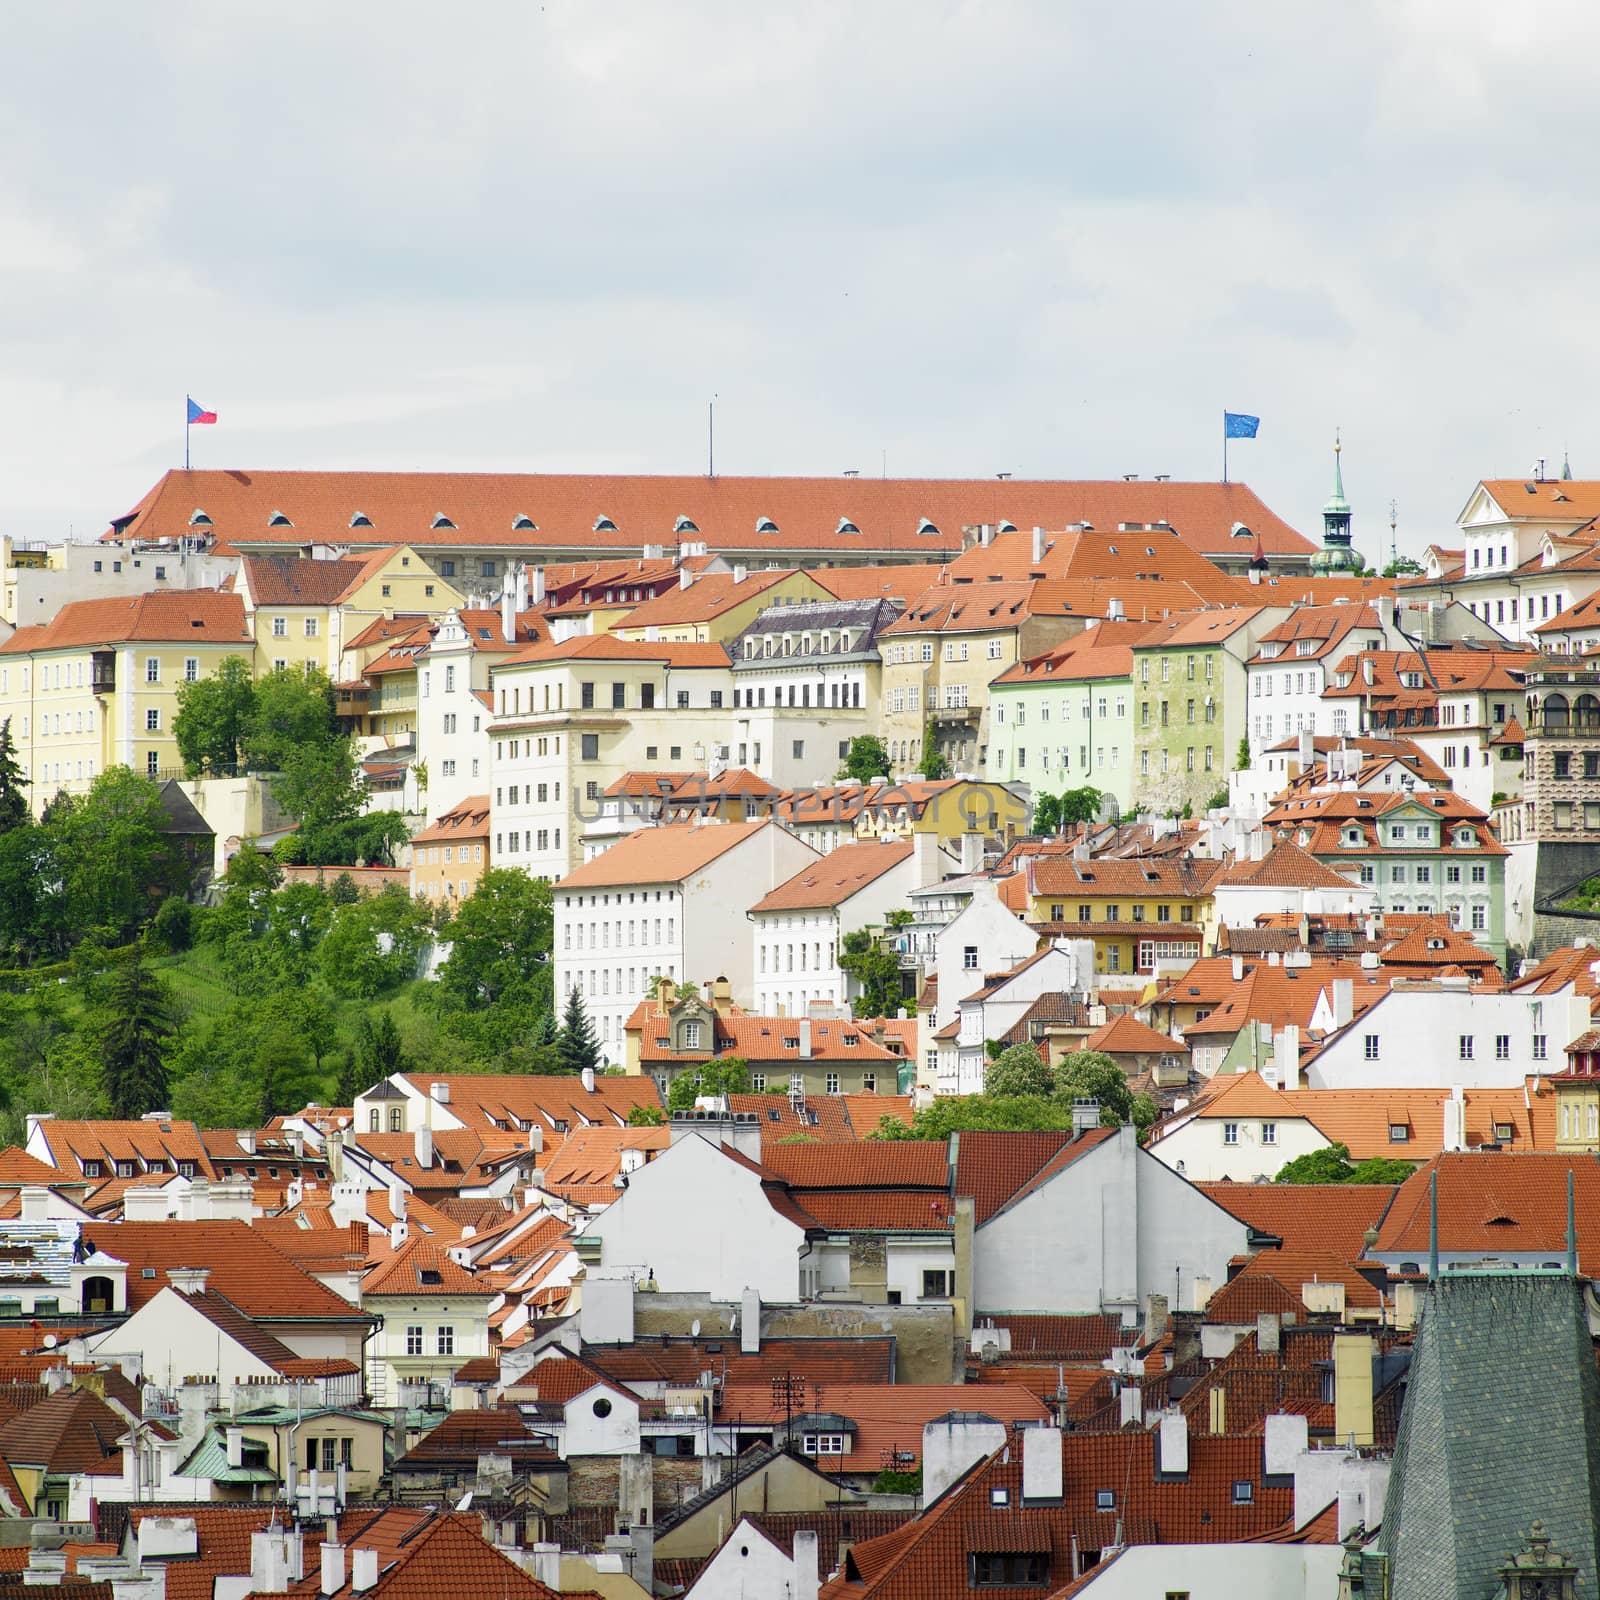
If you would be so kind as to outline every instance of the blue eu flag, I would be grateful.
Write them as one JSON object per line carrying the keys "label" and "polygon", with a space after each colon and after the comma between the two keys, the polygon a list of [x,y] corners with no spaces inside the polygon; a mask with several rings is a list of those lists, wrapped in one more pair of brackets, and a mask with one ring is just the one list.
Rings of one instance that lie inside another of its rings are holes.
{"label": "blue eu flag", "polygon": [[1224,411],[1225,439],[1241,438],[1252,439],[1256,437],[1260,419],[1255,416]]}

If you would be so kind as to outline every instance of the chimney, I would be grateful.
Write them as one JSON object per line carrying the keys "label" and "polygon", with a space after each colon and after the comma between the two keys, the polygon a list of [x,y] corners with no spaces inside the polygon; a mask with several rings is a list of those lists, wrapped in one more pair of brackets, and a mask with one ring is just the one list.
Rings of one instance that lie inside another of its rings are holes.
{"label": "chimney", "polygon": [[748,576],[748,566],[742,563],[735,563],[733,567],[733,581],[736,585],[745,582]]}
{"label": "chimney", "polygon": [[516,614],[520,616],[528,607],[529,580],[527,566],[519,561],[516,568]]}
{"label": "chimney", "polygon": [[1125,620],[1125,613],[1122,601],[1115,597],[1108,599],[1107,608],[1107,620]]}
{"label": "chimney", "polygon": [[740,1349],[742,1354],[758,1354],[761,1346],[761,1299],[758,1289],[746,1286],[742,1292],[740,1315]]}
{"label": "chimney", "polygon": [[812,1026],[809,1016],[799,1020],[798,1025],[799,1055],[800,1059],[810,1061],[813,1057]]}
{"label": "chimney", "polygon": [[231,1468],[242,1468],[243,1430],[237,1426],[228,1426],[225,1431],[225,1450],[227,1465]]}
{"label": "chimney", "polygon": [[190,1295],[199,1294],[205,1291],[210,1269],[204,1268],[183,1267],[167,1269],[167,1281],[172,1287],[182,1293]]}
{"label": "chimney", "polygon": [[919,831],[912,834],[913,854],[912,860],[914,888],[924,888],[936,885],[942,881],[945,871],[945,860],[940,839],[935,831]]}
{"label": "chimney", "polygon": [[1169,1303],[1167,1295],[1152,1293],[1147,1296],[1144,1335],[1145,1343],[1152,1343],[1161,1338],[1167,1329],[1169,1317]]}
{"label": "chimney", "polygon": [[503,639],[508,645],[516,641],[515,621],[516,594],[512,571],[508,567],[503,576],[501,598],[501,626]]}
{"label": "chimney", "polygon": [[1309,770],[1315,760],[1315,747],[1313,730],[1303,727],[1299,732],[1297,754],[1302,770]]}
{"label": "chimney", "polygon": [[1074,1099],[1071,1106],[1071,1132],[1074,1140],[1091,1130],[1100,1126],[1100,1106],[1098,1101],[1093,1099]]}
{"label": "chimney", "polygon": [[1450,1095],[1443,1105],[1443,1130],[1442,1147],[1443,1151],[1459,1151],[1465,1148],[1465,1133],[1464,1124],[1465,1114],[1464,1091],[1461,1085],[1452,1086]]}
{"label": "chimney", "polygon": [[1164,1474],[1188,1474],[1188,1431],[1187,1419],[1181,1411],[1172,1410],[1163,1413],[1158,1422],[1159,1470]]}
{"label": "chimney", "polygon": [[1299,1457],[1309,1449],[1308,1420],[1304,1414],[1278,1414],[1268,1414],[1264,1419],[1265,1429],[1263,1471],[1266,1476],[1293,1477]]}
{"label": "chimney", "polygon": [[1237,983],[1243,982],[1244,974],[1244,962],[1242,954],[1235,953],[1232,957],[1231,964],[1232,982]]}
{"label": "chimney", "polygon": [[792,1544],[793,1576],[791,1591],[794,1600],[817,1600],[819,1590],[818,1534],[814,1529],[800,1529],[795,1531]]}
{"label": "chimney", "polygon": [[1045,536],[1043,527],[1035,525],[1032,530],[1032,547],[1031,562],[1036,565],[1042,562],[1044,555]]}
{"label": "chimney", "polygon": [[1361,662],[1362,678],[1365,685],[1370,686],[1374,685],[1374,666],[1370,656],[1363,655]]}
{"label": "chimney", "polygon": [[425,1170],[431,1168],[433,1161],[433,1133],[430,1127],[420,1126],[414,1131],[414,1155],[418,1167]]}
{"label": "chimney", "polygon": [[529,568],[530,588],[528,596],[528,605],[537,606],[543,603],[546,595],[546,581],[543,566]]}
{"label": "chimney", "polygon": [[554,1592],[559,1592],[560,1574],[561,1544],[554,1542],[542,1542],[531,1545],[532,1563],[532,1576]]}
{"label": "chimney", "polygon": [[20,1192],[21,1218],[22,1222],[41,1222],[48,1219],[51,1196],[47,1187],[35,1185],[23,1186]]}
{"label": "chimney", "polygon": [[1352,1440],[1357,1446],[1374,1443],[1373,1409],[1373,1340],[1369,1334],[1335,1334],[1333,1341],[1335,1425],[1335,1438],[1342,1443]]}
{"label": "chimney", "polygon": [[596,1091],[596,1076],[595,1069],[591,1066],[585,1066],[581,1071],[581,1081],[584,1092],[593,1095]]}
{"label": "chimney", "polygon": [[337,1543],[325,1540],[320,1547],[320,1592],[324,1595],[331,1595],[343,1588],[346,1580],[345,1561],[345,1547]]}
{"label": "chimney", "polygon": [[681,590],[686,590],[691,587],[695,579],[695,574],[686,567],[679,567],[679,586]]}
{"label": "chimney", "polygon": [[350,1586],[353,1593],[363,1593],[377,1585],[379,1571],[378,1553],[376,1549],[365,1547],[354,1547],[351,1552]]}
{"label": "chimney", "polygon": [[436,1081],[430,1084],[430,1097],[435,1104],[446,1105],[450,1103],[450,1090],[448,1082]]}
{"label": "chimney", "polygon": [[1063,1443],[1060,1429],[1047,1423],[1022,1429],[1023,1459],[1022,1494],[1024,1502],[1059,1502],[1063,1496]]}
{"label": "chimney", "polygon": [[1332,984],[1332,1003],[1335,1028],[1342,1027],[1348,1024],[1353,1018],[1353,978],[1335,978]]}
{"label": "chimney", "polygon": [[1124,1427],[1130,1424],[1141,1424],[1143,1419],[1143,1393],[1137,1382],[1126,1377],[1119,1392],[1119,1424]]}
{"label": "chimney", "polygon": [[265,1529],[253,1531],[251,1535],[250,1558],[250,1587],[254,1592],[281,1593],[287,1588],[289,1578],[285,1528],[275,1524]]}
{"label": "chimney", "polygon": [[1299,1046],[1299,1028],[1294,1025],[1288,1025],[1274,1035],[1274,1064],[1277,1070],[1279,1088],[1286,1091],[1294,1091],[1300,1087]]}

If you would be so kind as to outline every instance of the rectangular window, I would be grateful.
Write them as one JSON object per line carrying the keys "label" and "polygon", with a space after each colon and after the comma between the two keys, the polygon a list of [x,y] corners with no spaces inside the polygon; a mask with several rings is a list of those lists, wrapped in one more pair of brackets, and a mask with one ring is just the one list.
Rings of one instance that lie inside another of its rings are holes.
{"label": "rectangular window", "polygon": [[585,709],[592,709],[595,704],[595,686],[593,682],[581,682],[580,687],[580,706]]}
{"label": "rectangular window", "polygon": [[1276,1124],[1272,1122],[1263,1122],[1261,1129],[1261,1140],[1264,1145],[1271,1145],[1276,1144]]}
{"label": "rectangular window", "polygon": [[1547,1059],[1547,1036],[1543,1034],[1533,1034],[1532,1039],[1532,1059],[1536,1061],[1543,1061]]}
{"label": "rectangular window", "polygon": [[581,734],[581,759],[588,761],[598,760],[598,734],[590,733]]}
{"label": "rectangular window", "polygon": [[146,714],[146,732],[159,732],[161,724],[161,712],[159,708],[148,708]]}
{"label": "rectangular window", "polygon": [[1224,1126],[1224,1145],[1238,1145],[1239,1125],[1235,1122],[1226,1122]]}
{"label": "rectangular window", "polygon": [[454,1330],[452,1325],[441,1325],[437,1330],[437,1354],[442,1355],[454,1355]]}
{"label": "rectangular window", "polygon": [[963,969],[968,970],[976,970],[978,966],[978,950],[976,946],[965,946],[963,952]]}
{"label": "rectangular window", "polygon": [[274,616],[272,620],[272,637],[277,638],[287,637],[288,629],[288,619],[283,616]]}
{"label": "rectangular window", "polygon": [[160,661],[158,657],[147,657],[146,662],[146,682],[153,684],[160,682]]}
{"label": "rectangular window", "polygon": [[410,1325],[406,1327],[405,1338],[405,1347],[407,1356],[421,1356],[424,1352],[424,1328],[420,1325]]}
{"label": "rectangular window", "polygon": [[840,1079],[839,1074],[830,1072],[825,1076],[825,1092],[830,1095],[837,1095],[840,1091]]}
{"label": "rectangular window", "polygon": [[1474,1039],[1472,1035],[1459,1035],[1458,1040],[1458,1058],[1463,1061],[1472,1060],[1474,1052]]}
{"label": "rectangular window", "polygon": [[1502,1061],[1510,1059],[1510,1035],[1500,1034],[1495,1037],[1495,1059]]}
{"label": "rectangular window", "polygon": [[1364,1034],[1364,1059],[1374,1061],[1379,1059],[1379,1036],[1374,1033]]}

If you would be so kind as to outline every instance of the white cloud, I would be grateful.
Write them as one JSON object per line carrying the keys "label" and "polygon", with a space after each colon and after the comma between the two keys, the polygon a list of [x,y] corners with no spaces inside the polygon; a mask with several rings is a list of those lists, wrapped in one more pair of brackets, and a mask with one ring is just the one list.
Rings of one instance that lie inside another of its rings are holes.
{"label": "white cloud", "polygon": [[17,12],[5,25],[14,72],[0,122],[8,155],[0,199],[0,527],[35,536],[99,527],[179,457],[186,390],[222,415],[195,443],[199,460],[240,465],[697,469],[704,460],[706,399],[718,392],[718,462],[723,471],[890,472],[1215,476],[1223,406],[1262,414],[1261,438],[1234,448],[1232,468],[1309,533],[1327,487],[1332,430],[1342,425],[1360,546],[1380,555],[1392,496],[1411,545],[1443,537],[1473,480],[1573,450],[1575,470],[1600,472],[1586,377],[1596,355],[1587,267],[1596,246],[1586,90],[1600,13],[1573,5],[1418,1],[1311,8],[1252,1],[898,4],[583,3],[178,5]]}

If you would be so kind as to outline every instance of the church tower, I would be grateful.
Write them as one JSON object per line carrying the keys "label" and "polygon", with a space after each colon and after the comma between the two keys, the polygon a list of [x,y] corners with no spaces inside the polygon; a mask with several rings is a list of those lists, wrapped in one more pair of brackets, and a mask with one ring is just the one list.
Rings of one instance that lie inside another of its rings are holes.
{"label": "church tower", "polygon": [[1365,562],[1360,553],[1353,549],[1351,541],[1352,508],[1345,496],[1342,480],[1342,444],[1336,434],[1335,457],[1335,484],[1333,494],[1324,505],[1322,512],[1324,527],[1322,548],[1311,555],[1308,565],[1311,574],[1321,576],[1354,576],[1365,570]]}

